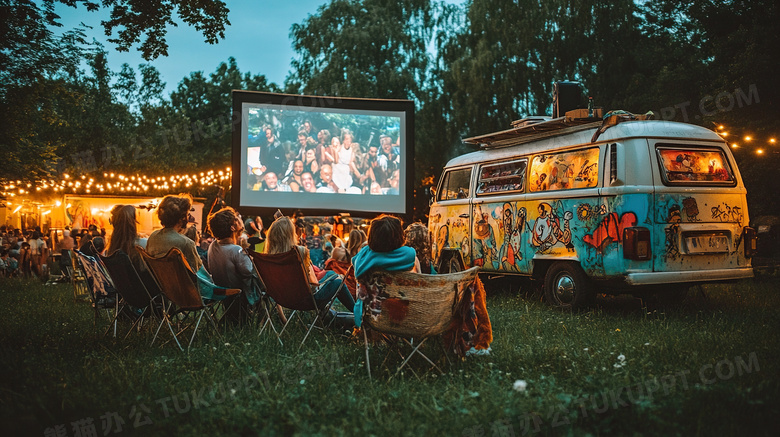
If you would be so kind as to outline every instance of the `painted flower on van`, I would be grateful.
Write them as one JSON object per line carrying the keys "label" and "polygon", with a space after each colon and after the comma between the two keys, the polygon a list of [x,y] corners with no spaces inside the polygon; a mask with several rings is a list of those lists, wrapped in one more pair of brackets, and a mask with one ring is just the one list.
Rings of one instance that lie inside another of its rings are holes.
{"label": "painted flower on van", "polygon": [[545,252],[557,244],[562,242],[571,252],[573,249],[571,242],[572,236],[569,223],[574,215],[569,211],[564,212],[564,223],[562,229],[560,225],[560,220],[549,203],[544,202],[539,204],[538,209],[539,215],[534,222],[531,243],[534,247],[538,248],[538,252]]}

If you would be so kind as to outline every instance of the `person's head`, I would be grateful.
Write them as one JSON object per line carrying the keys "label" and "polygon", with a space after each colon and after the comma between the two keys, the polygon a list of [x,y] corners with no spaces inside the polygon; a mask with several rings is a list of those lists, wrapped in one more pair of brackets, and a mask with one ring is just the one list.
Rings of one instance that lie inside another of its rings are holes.
{"label": "person's head", "polygon": [[305,192],[312,192],[316,191],[316,187],[314,181],[312,173],[308,172],[304,172],[301,176],[302,185]]}
{"label": "person's head", "polygon": [[358,229],[353,229],[349,234],[349,238],[347,244],[347,251],[350,256],[355,256],[360,249],[367,238],[364,232]]}
{"label": "person's head", "polygon": [[331,145],[334,147],[339,147],[341,144],[339,137],[333,137],[331,140]]}
{"label": "person's head", "polygon": [[278,180],[277,175],[273,172],[267,172],[264,177],[264,180],[266,185],[266,189],[269,190],[274,190],[277,188],[277,184]]}
{"label": "person's head", "polygon": [[303,124],[303,129],[307,135],[311,132],[312,128],[312,125],[310,121],[309,120],[305,120]]}
{"label": "person's head", "polygon": [[316,158],[316,150],[313,148],[308,148],[306,151],[305,156],[306,162],[309,163],[315,160]]}
{"label": "person's head", "polygon": [[370,186],[370,194],[376,195],[380,195],[383,194],[382,191],[381,186],[380,184],[376,182],[372,182]]}
{"label": "person's head", "polygon": [[326,184],[330,183],[332,179],[332,167],[328,164],[323,164],[320,170],[320,178],[323,183]]}
{"label": "person's head", "polygon": [[303,173],[304,167],[304,163],[300,160],[295,160],[293,166],[293,174],[297,176],[299,176]]}
{"label": "person's head", "polygon": [[209,232],[216,238],[221,240],[222,239],[233,237],[243,231],[244,227],[240,215],[231,207],[225,207],[209,215],[208,219],[208,224]]}
{"label": "person's head", "polygon": [[389,136],[385,135],[381,135],[380,138],[380,144],[382,151],[382,153],[388,154],[391,152],[392,148],[391,139]]}
{"label": "person's head", "polygon": [[430,259],[430,242],[429,233],[427,227],[421,223],[413,223],[407,227],[404,233],[404,245],[414,248],[417,254],[418,259],[422,261]]}
{"label": "person's head", "polygon": [[32,234],[31,238],[36,240],[41,238],[41,234],[38,230],[34,230],[32,233]]}
{"label": "person's head", "polygon": [[346,261],[347,259],[347,251],[344,247],[338,246],[339,247],[334,247],[331,254],[331,258],[332,258],[337,261]]}
{"label": "person's head", "polygon": [[105,247],[105,241],[103,237],[101,236],[94,236],[91,241],[93,246],[94,246],[96,254],[102,253],[104,251]]}
{"label": "person's head", "polygon": [[388,215],[382,215],[372,221],[370,225],[368,237],[368,246],[375,252],[390,252],[404,245],[403,230],[401,220],[396,217]]}
{"label": "person's head", "polygon": [[378,155],[378,147],[376,146],[370,146],[368,150],[369,159],[372,160],[376,160]]}
{"label": "person's head", "polygon": [[400,176],[400,171],[398,170],[394,170],[389,179],[388,178],[389,185],[393,188],[398,188]]}
{"label": "person's head", "polygon": [[168,228],[172,228],[178,226],[182,228],[186,227],[190,210],[192,206],[192,197],[188,194],[181,194],[179,195],[166,195],[160,203],[157,209],[158,218],[163,227]]}
{"label": "person's head", "polygon": [[308,138],[309,138],[306,131],[302,129],[298,131],[297,138],[299,143],[301,147],[306,147],[308,143]]}
{"label": "person's head", "polygon": [[295,246],[297,241],[296,238],[294,223],[288,218],[283,216],[273,222],[269,228],[267,233],[265,251],[270,254],[287,252]]}
{"label": "person's head", "polygon": [[134,206],[130,205],[116,205],[111,211],[110,223],[113,225],[113,231],[109,241],[109,253],[113,253],[117,250],[121,250],[128,254],[132,253],[133,247],[137,238],[137,233],[136,210]]}
{"label": "person's head", "polygon": [[344,145],[349,146],[352,144],[353,140],[353,136],[351,132],[349,131],[344,131],[342,135],[341,141]]}
{"label": "person's head", "polygon": [[196,226],[188,226],[183,234],[194,242],[198,243],[200,238],[199,231],[198,231]]}
{"label": "person's head", "polygon": [[269,126],[266,126],[264,130],[265,131],[265,135],[268,142],[273,142],[275,138],[274,137],[273,129]]}
{"label": "person's head", "polygon": [[324,129],[319,131],[317,135],[319,143],[324,145],[329,147],[330,143],[331,134],[328,130]]}

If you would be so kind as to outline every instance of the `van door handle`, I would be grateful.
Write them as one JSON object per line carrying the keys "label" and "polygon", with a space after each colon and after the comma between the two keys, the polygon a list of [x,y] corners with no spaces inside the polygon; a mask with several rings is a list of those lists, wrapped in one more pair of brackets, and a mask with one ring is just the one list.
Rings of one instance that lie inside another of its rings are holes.
{"label": "van door handle", "polygon": [[459,217],[462,218],[468,218],[470,217],[469,214],[465,213],[464,214],[460,214]]}

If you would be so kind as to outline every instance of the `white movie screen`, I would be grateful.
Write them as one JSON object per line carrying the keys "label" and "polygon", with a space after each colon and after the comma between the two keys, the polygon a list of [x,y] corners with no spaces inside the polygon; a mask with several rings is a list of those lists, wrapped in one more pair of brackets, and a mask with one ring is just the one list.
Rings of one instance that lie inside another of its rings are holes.
{"label": "white movie screen", "polygon": [[[239,189],[239,208],[258,208],[267,211],[288,208],[323,212],[382,213],[407,214],[407,111],[295,105],[289,103],[302,96],[289,96],[289,101],[282,103],[261,103],[240,101],[241,115],[239,156],[241,166],[236,168],[233,190]],[[311,98],[316,102],[329,102],[324,98]],[[361,100],[362,103],[381,102],[377,101]],[[330,98],[342,103],[345,99]]]}

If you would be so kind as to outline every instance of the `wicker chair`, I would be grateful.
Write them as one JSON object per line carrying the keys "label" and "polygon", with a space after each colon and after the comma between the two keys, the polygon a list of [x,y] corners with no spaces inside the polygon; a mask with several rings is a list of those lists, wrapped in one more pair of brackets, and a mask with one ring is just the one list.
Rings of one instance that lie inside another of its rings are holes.
{"label": "wicker chair", "polygon": [[474,267],[465,271],[441,275],[427,275],[405,272],[394,272],[378,271],[370,272],[358,278],[358,298],[363,300],[363,314],[360,320],[364,335],[367,370],[371,378],[371,372],[369,356],[367,330],[372,330],[379,333],[399,337],[402,345],[412,346],[412,350],[397,369],[396,375],[416,353],[426,360],[432,367],[444,373],[435,363],[421,352],[420,348],[428,338],[446,333],[461,310],[464,296],[477,277],[479,267]]}

